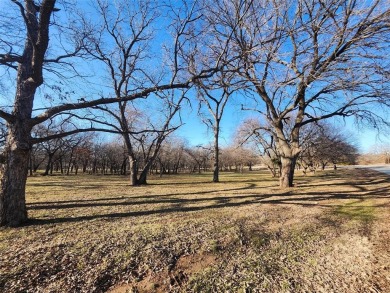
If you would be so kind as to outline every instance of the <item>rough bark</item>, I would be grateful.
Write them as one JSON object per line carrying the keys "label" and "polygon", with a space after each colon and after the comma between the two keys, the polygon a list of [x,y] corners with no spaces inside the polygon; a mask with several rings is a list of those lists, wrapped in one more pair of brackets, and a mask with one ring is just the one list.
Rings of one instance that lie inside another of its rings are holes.
{"label": "rough bark", "polygon": [[16,92],[12,114],[7,120],[7,126],[8,130],[5,151],[6,158],[7,158],[1,180],[0,209],[0,226],[18,226],[27,220],[27,213],[25,199],[25,188],[27,179],[29,159],[31,148],[31,141],[30,143],[32,125],[31,120],[34,98],[36,90],[43,82],[43,77],[42,72],[44,56],[48,46],[50,17],[54,8],[55,0],[47,0],[42,2],[38,20],[36,7],[32,1],[25,1],[25,7],[19,6],[25,16],[25,22],[28,32],[26,39],[22,58],[20,58],[17,73]]}
{"label": "rough bark", "polygon": [[[30,145],[23,136],[24,131],[18,127],[16,125],[9,125],[9,131],[5,153],[7,158],[1,180],[0,209],[0,225],[14,227],[23,224],[27,219],[27,211],[25,201],[25,189],[28,173],[28,162],[30,154]],[[23,127],[19,124],[21,128]]]}
{"label": "rough bark", "polygon": [[149,171],[150,168],[147,167],[142,170],[140,175],[137,181],[137,185],[146,185],[147,183],[147,175]]}
{"label": "rough bark", "polygon": [[297,157],[281,157],[281,162],[282,162],[281,166],[280,187],[283,188],[293,187],[293,181],[295,168]]}
{"label": "rough bark", "polygon": [[129,156],[129,160],[130,166],[129,165],[130,171],[130,185],[132,186],[136,186],[138,185],[137,174],[137,160]]}

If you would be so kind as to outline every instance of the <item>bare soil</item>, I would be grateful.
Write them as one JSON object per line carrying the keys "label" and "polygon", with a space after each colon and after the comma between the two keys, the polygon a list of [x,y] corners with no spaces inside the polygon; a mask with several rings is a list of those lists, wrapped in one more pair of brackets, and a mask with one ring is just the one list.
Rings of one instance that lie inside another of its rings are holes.
{"label": "bare soil", "polygon": [[222,173],[221,183],[211,183],[211,174],[169,176],[151,178],[148,186],[131,188],[124,176],[71,176],[31,177],[28,182],[27,199],[30,223],[17,229],[0,228],[0,292],[266,292],[390,292],[390,180],[388,176],[364,169],[319,172],[311,176],[297,176],[294,189],[279,190],[277,180],[262,171],[240,174]]}

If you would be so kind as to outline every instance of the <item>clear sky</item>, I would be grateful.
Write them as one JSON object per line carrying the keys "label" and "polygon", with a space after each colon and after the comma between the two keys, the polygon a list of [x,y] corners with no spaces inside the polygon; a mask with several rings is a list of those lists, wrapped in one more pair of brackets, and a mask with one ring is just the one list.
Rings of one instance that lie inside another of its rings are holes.
{"label": "clear sky", "polygon": [[[345,123],[337,122],[338,128],[346,131],[348,137],[358,146],[361,153],[366,153],[372,151],[375,145],[390,145],[390,139],[383,131],[378,134],[377,130],[367,128],[358,128],[353,122],[351,119]],[[185,124],[178,130],[176,134],[188,140],[191,145],[205,145],[213,141],[212,133],[201,121],[197,115],[196,106],[194,110],[187,109],[183,114]],[[247,117],[252,116],[255,114],[240,109],[240,105],[237,101],[233,101],[227,105],[227,109],[222,119],[221,126],[221,131],[220,142],[221,146],[225,146],[229,145],[234,134],[241,121]]]}
{"label": "clear sky", "polygon": [[[197,116],[197,105],[193,105],[192,110],[188,108],[183,110],[182,114],[184,125],[177,131],[176,135],[186,138],[191,145],[207,144],[212,141],[212,131],[207,129],[206,127]],[[245,117],[253,116],[255,114],[245,111],[241,111],[240,107],[241,103],[239,100],[233,100],[228,103],[227,108],[222,119],[220,140],[221,146],[229,145],[236,129]],[[383,132],[380,136],[376,131],[365,129],[359,129],[353,125],[352,121],[348,121],[344,128],[354,137],[359,147],[361,152],[366,152],[370,151],[373,145],[387,143],[390,145],[389,137],[388,139]],[[13,95],[12,91],[2,91],[0,94],[0,103],[4,105],[8,104],[10,100],[12,100]],[[15,5],[10,3],[10,1],[0,0],[0,8],[4,9],[10,5],[13,9],[12,11],[17,11]],[[81,91],[90,91],[92,87],[85,88],[81,89],[78,89],[81,96],[85,96],[88,94]],[[81,1],[77,3],[86,9],[88,1]],[[7,77],[4,71],[2,73],[0,67],[0,76]],[[91,70],[92,67],[87,67],[86,71]],[[93,69],[94,71],[98,71],[98,67]],[[101,87],[99,91],[103,91]]]}
{"label": "clear sky", "polygon": [[357,140],[360,148],[360,152],[364,153],[368,153],[373,151],[374,147],[377,146],[381,147],[385,145],[390,148],[390,138],[388,132],[387,134],[383,132],[379,133],[379,135],[377,131],[368,129],[361,130],[351,129],[351,132],[356,134],[355,135],[357,136]]}

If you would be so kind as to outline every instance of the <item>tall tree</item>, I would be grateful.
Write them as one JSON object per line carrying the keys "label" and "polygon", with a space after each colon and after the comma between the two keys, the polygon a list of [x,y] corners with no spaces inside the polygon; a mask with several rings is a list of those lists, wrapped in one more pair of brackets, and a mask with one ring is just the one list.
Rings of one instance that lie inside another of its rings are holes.
{"label": "tall tree", "polygon": [[[96,10],[101,19],[100,23],[94,24],[96,31],[87,40],[86,49],[91,56],[102,63],[107,68],[108,78],[112,85],[112,91],[117,99],[116,109],[112,106],[97,106],[96,108],[110,115],[112,119],[104,124],[122,135],[128,153],[130,168],[130,185],[139,185],[146,184],[147,175],[157,156],[163,142],[167,136],[179,127],[180,123],[172,124],[178,113],[184,100],[186,91],[174,90],[175,86],[185,73],[179,61],[179,48],[183,46],[182,41],[183,36],[187,36],[188,26],[198,17],[192,5],[182,20],[174,26],[174,35],[173,50],[167,54],[172,53],[173,64],[165,63],[151,51],[152,42],[161,31],[161,10],[156,1],[141,1],[137,0],[129,1],[117,1],[113,3],[98,0],[96,4]],[[142,88],[150,88],[162,81],[172,84],[171,90],[162,91],[151,94],[146,105],[141,101],[122,101],[121,97],[126,96]],[[166,71],[171,64],[172,72]],[[156,69],[150,71],[152,66]]]}
{"label": "tall tree", "polygon": [[0,55],[0,63],[16,69],[15,63],[18,63],[17,70],[17,87],[14,102],[14,107],[11,114],[1,110],[0,115],[7,122],[8,133],[5,148],[6,161],[1,182],[0,207],[0,224],[5,225],[16,226],[27,219],[27,212],[25,204],[25,186],[27,178],[27,169],[31,145],[29,141],[33,125],[31,121],[34,97],[37,89],[43,82],[43,72],[42,74],[44,60],[49,41],[49,28],[51,15],[54,9],[55,1],[46,0],[42,2],[39,12],[33,1],[25,1],[24,7],[19,1],[12,1],[20,7],[20,11],[26,26],[26,32],[25,46],[21,55],[13,53],[12,46],[9,51]]}
{"label": "tall tree", "polygon": [[[222,0],[213,5],[218,12],[213,21],[221,25],[216,35],[226,35],[226,32],[232,32],[231,53],[236,55],[240,70],[240,76],[246,81],[254,104],[244,107],[255,111],[267,121],[271,129],[281,160],[281,169],[280,184],[282,188],[293,186],[295,164],[301,150],[300,137],[301,128],[305,125],[335,116],[344,117],[353,116],[360,121],[367,121],[375,125],[388,123],[377,109],[378,105],[384,105],[383,109],[389,105],[389,82],[385,75],[389,64],[388,52],[389,48],[389,25],[390,13],[388,0],[361,1],[349,0],[328,0],[322,1],[308,0],[287,1],[283,0],[265,1],[238,0],[228,2]],[[237,26],[237,19],[241,20]]]}
{"label": "tall tree", "polygon": [[[74,65],[66,61],[70,58],[83,56],[85,40],[92,30],[89,26],[81,26],[79,31],[74,34],[74,43],[65,45],[60,41],[49,51],[49,32],[62,18],[60,17],[53,19],[53,13],[61,14],[66,7],[64,2],[60,9],[55,8],[56,0],[42,0],[38,6],[33,0],[26,0],[22,1],[12,0],[9,5],[16,5],[17,11],[12,10],[12,17],[1,17],[0,29],[4,33],[0,39],[0,65],[5,66],[8,70],[16,72],[16,88],[12,112],[7,111],[7,107],[1,107],[0,112],[0,117],[7,122],[7,137],[4,149],[5,164],[1,179],[0,208],[0,226],[18,226],[27,220],[27,211],[25,201],[25,191],[29,158],[32,145],[43,141],[66,136],[78,132],[99,130],[108,131],[105,127],[96,128],[92,127],[82,128],[76,127],[65,132],[38,138],[31,138],[31,131],[33,127],[51,118],[71,111],[118,102],[118,98],[122,101],[129,101],[168,89],[187,88],[197,79],[207,77],[215,73],[220,66],[218,62],[203,68],[196,74],[188,74],[179,80],[174,79],[169,81],[161,80],[147,87],[139,87],[121,96],[79,97],[70,101],[49,97],[54,100],[55,104],[33,113],[37,89],[44,83],[44,69],[50,69],[45,72],[53,72],[53,68],[47,67],[54,64],[59,66],[66,65],[72,70]],[[7,30],[16,20],[21,20],[23,27]],[[64,31],[59,31],[58,39],[64,36]],[[63,29],[65,25],[58,25],[57,28]],[[53,42],[56,38],[50,38]],[[23,46],[19,45],[24,42]]]}
{"label": "tall tree", "polygon": [[[209,83],[199,82],[197,86],[199,105],[198,113],[202,120],[213,132],[213,149],[214,147],[213,156],[213,182],[219,182],[219,171],[220,167],[219,162],[219,142],[221,127],[221,122],[225,108],[229,99],[234,92],[234,86],[232,83],[232,76],[222,71],[221,70],[220,74],[216,74]],[[202,112],[202,108],[206,108],[207,113]]]}

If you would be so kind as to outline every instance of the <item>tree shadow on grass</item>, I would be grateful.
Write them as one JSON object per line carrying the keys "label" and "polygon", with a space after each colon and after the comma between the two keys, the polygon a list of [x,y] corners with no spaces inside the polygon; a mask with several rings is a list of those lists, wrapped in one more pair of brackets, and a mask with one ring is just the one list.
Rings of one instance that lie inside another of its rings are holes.
{"label": "tree shadow on grass", "polygon": [[[258,178],[239,180],[241,179],[234,179],[224,180],[223,178],[218,182],[212,182],[211,177],[209,180],[205,180],[193,182],[183,181],[185,182],[162,182],[154,183],[153,181],[148,183],[147,185],[154,186],[172,186],[189,185],[187,184],[196,185],[219,185],[237,183],[250,183],[259,182]],[[278,183],[278,178],[261,178],[261,182],[275,182],[275,187]]]}
{"label": "tree shadow on grass", "polygon": [[[28,203],[27,206],[32,210],[36,209],[67,208],[73,208],[85,206],[91,206],[95,205],[98,206],[111,205],[109,204],[99,204],[94,202],[106,201],[121,200],[128,200],[122,204],[127,205],[138,204],[159,203],[163,203],[171,201],[168,197],[209,194],[220,192],[228,192],[252,189],[257,185],[254,184],[249,184],[243,187],[237,188],[231,188],[219,190],[214,190],[191,192],[180,193],[158,194],[138,196],[125,196],[93,199],[81,200],[58,201],[42,202]],[[140,199],[144,199],[146,201],[136,201]],[[152,200],[156,198],[160,200],[154,201]],[[184,202],[188,199],[183,199]],[[288,194],[288,191],[284,192]]]}
{"label": "tree shadow on grass", "polygon": [[311,187],[317,187],[338,186],[352,186],[363,191],[365,191],[369,189],[364,186],[369,186],[386,183],[390,184],[390,178],[379,178],[381,179],[375,178],[377,179],[362,180],[358,180],[355,182],[349,182],[347,185],[345,181],[343,181],[330,183],[330,184],[325,182],[320,184],[317,184],[313,185],[305,181],[304,182],[300,181],[297,182],[297,186],[300,188]]}
{"label": "tree shadow on grass", "polygon": [[103,184],[97,185],[99,184],[80,184],[72,183],[74,184],[69,183],[65,184],[44,184],[38,183],[40,184],[33,183],[35,184],[31,184],[31,187],[40,187],[51,188],[51,190],[55,189],[56,190],[70,189],[75,190],[81,189],[86,190],[93,190],[105,187],[105,185]]}
{"label": "tree shadow on grass", "polygon": [[[290,205],[297,205],[305,207],[315,206],[334,210],[341,207],[345,207],[345,201],[339,204],[325,201],[342,200],[355,200],[353,208],[359,208],[359,203],[362,202],[361,207],[370,207],[362,201],[371,198],[390,198],[390,186],[373,188],[371,187],[377,184],[390,183],[390,178],[378,172],[372,172],[363,178],[359,177],[348,183],[342,178],[341,182],[315,184],[314,187],[325,186],[346,186],[355,187],[354,191],[337,192],[323,191],[304,191],[297,193],[296,189],[280,190],[271,194],[254,193],[242,195],[201,197],[197,198],[182,198],[191,195],[203,195],[217,193],[228,193],[246,190],[260,191],[267,187],[256,188],[255,179],[250,179],[236,182],[248,182],[247,186],[236,188],[228,188],[221,190],[214,190],[179,193],[159,194],[136,196],[130,196],[110,197],[94,199],[47,202],[28,203],[28,210],[59,210],[76,208],[82,211],[92,207],[104,207],[137,206],[137,209],[145,207],[143,210],[119,212],[113,213],[75,216],[41,219],[32,219],[26,224],[31,225],[38,225],[73,222],[78,222],[99,219],[111,219],[157,215],[162,215],[172,213],[181,213],[196,212],[205,210],[238,207],[255,204]],[[390,203],[371,206],[377,208],[388,208]],[[299,187],[308,187],[313,186],[303,181]],[[150,209],[150,205],[169,205]],[[196,184],[204,184],[204,182],[196,182]],[[181,184],[193,184],[191,183],[177,183]],[[273,185],[267,188],[277,187]],[[177,184],[169,184],[174,186]]]}
{"label": "tree shadow on grass", "polygon": [[[333,209],[346,206],[343,204],[327,203],[323,201],[342,200],[350,200],[363,201],[370,198],[390,198],[389,192],[390,187],[381,187],[368,192],[360,192],[353,191],[340,193],[324,192],[309,192],[298,194],[290,197],[291,191],[269,194],[259,194],[253,193],[248,195],[226,196],[219,196],[189,199],[183,198],[160,198],[156,195],[152,196],[141,196],[137,198],[142,199],[147,198],[151,200],[116,202],[101,202],[101,199],[80,203],[76,202],[72,203],[66,202],[62,203],[30,206],[29,209],[54,209],[77,208],[102,207],[144,205],[146,210],[138,211],[118,212],[114,213],[64,217],[44,219],[31,219],[26,225],[39,225],[76,222],[104,219],[111,220],[121,218],[126,218],[156,215],[163,215],[173,213],[185,213],[226,208],[247,206],[256,204],[260,205],[264,204],[279,205],[297,205],[305,207],[310,207],[315,206],[329,209]],[[385,204],[369,205],[365,204],[360,207],[389,208],[390,203]],[[154,209],[146,209],[151,204],[170,204],[170,206]],[[234,191],[254,188],[250,185],[243,188],[228,189],[225,191]],[[214,192],[216,191],[207,191],[203,192],[195,192],[191,194],[205,194]],[[126,200],[134,199],[134,197],[125,197]],[[360,208],[355,202],[353,208]],[[179,194],[169,194],[168,196],[176,196]],[[200,202],[204,205],[199,206]],[[121,196],[119,199],[124,200]]]}

